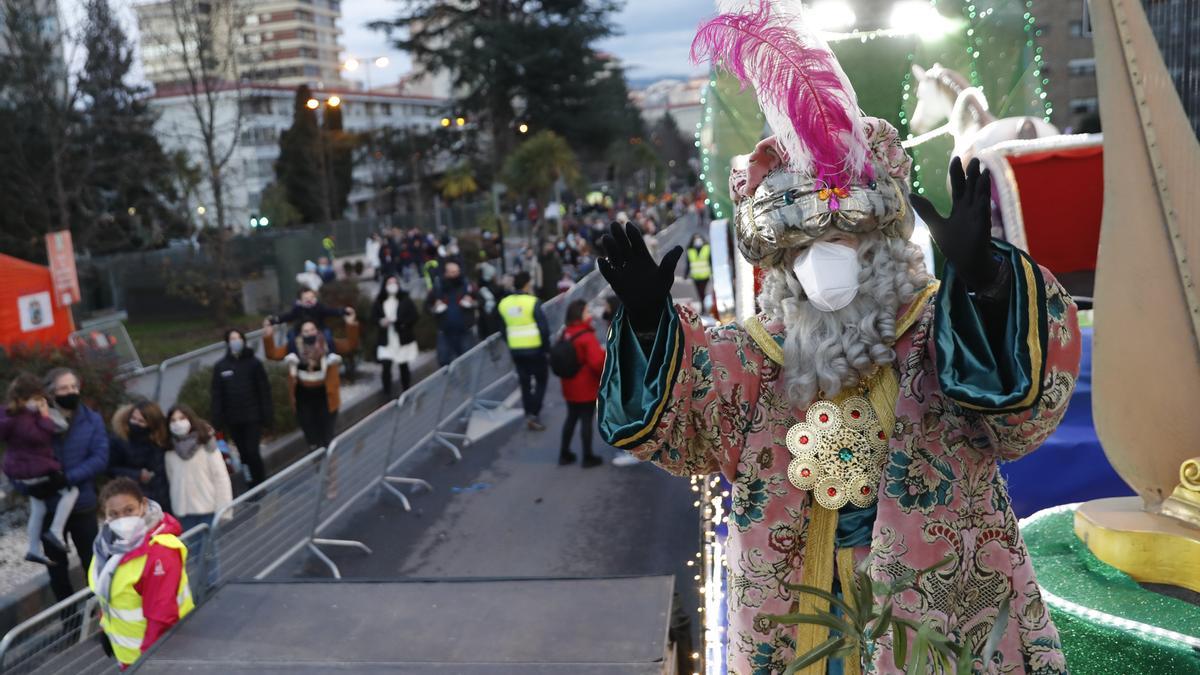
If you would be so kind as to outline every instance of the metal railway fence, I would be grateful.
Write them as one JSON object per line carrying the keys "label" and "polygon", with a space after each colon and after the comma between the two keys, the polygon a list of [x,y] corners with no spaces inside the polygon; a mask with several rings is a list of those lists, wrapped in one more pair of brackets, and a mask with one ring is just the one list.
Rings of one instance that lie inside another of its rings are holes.
{"label": "metal railway fence", "polygon": [[[361,542],[322,537],[334,523],[368,495],[380,491],[397,499],[406,511],[413,491],[436,489],[429,481],[403,473],[420,452],[449,452],[458,460],[469,443],[465,430],[472,412],[497,408],[518,388],[513,365],[501,335],[492,336],[336,437],[328,447],[315,450],[217,511],[210,524],[198,526],[183,536],[189,546],[188,573],[195,603],[203,603],[214,589],[232,579],[265,579],[303,549],[324,563],[336,579],[341,572],[321,547],[352,547],[369,555],[371,549]],[[0,673],[112,673],[115,663],[104,656],[98,639],[98,606],[90,591],[85,589],[11,629],[0,641]],[[567,304],[576,299],[592,300],[601,297],[608,284],[594,271],[567,292],[542,305],[555,338],[562,327]],[[212,347],[162,363],[156,393],[160,395],[197,367],[211,357]],[[692,231],[686,227],[672,227],[659,236],[660,247],[683,243]],[[246,335],[261,344],[261,333]]]}

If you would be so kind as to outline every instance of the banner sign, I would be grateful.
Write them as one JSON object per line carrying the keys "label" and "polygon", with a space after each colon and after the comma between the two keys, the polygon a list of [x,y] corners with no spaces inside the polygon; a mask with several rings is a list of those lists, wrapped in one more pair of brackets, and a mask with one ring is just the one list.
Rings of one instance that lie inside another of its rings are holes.
{"label": "banner sign", "polygon": [[53,284],[55,301],[60,308],[78,303],[81,299],[72,240],[70,231],[49,232],[46,236],[47,256]]}

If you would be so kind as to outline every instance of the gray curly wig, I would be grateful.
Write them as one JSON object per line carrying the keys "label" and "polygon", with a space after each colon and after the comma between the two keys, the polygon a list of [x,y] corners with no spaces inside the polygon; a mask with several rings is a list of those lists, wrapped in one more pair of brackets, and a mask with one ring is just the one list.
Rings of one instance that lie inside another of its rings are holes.
{"label": "gray curly wig", "polygon": [[899,309],[913,299],[931,280],[921,250],[908,240],[891,237],[876,232],[859,236],[858,257],[861,265],[859,292],[849,306],[834,312],[820,311],[808,302],[800,283],[789,267],[772,267],[765,277],[759,303],[769,319],[781,319],[785,325],[784,374],[788,398],[797,406],[805,408],[822,395],[832,397],[846,388],[856,386],[879,366],[891,364],[895,360],[896,320]]}

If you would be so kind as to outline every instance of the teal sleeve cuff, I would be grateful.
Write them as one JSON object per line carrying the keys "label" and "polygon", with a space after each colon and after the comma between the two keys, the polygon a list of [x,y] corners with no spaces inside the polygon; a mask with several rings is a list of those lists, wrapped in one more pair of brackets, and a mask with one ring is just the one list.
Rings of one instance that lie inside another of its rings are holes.
{"label": "teal sleeve cuff", "polygon": [[962,406],[987,414],[1017,413],[1031,408],[1039,398],[1044,377],[1047,327],[1046,290],[1040,269],[1028,255],[1005,242],[993,241],[993,249],[1012,270],[1003,350],[997,351],[989,344],[980,315],[971,298],[965,283],[957,279],[952,264],[945,265],[943,282],[936,301],[934,335],[939,382],[943,391]]}
{"label": "teal sleeve cuff", "polygon": [[678,315],[669,305],[662,314],[653,345],[648,353],[644,352],[622,308],[616,313],[609,333],[606,359],[599,394],[599,427],[602,438],[611,445],[624,449],[635,447],[649,439],[665,413],[682,357],[683,335]]}

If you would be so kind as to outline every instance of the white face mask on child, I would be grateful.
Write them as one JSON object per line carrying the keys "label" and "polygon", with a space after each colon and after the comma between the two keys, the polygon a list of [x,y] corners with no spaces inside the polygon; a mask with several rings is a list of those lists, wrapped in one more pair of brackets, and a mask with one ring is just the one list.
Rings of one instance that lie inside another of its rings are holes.
{"label": "white face mask on child", "polygon": [[147,527],[142,516],[128,516],[113,520],[108,523],[108,527],[119,540],[124,541],[135,541],[141,539],[145,535]]}
{"label": "white face mask on child", "polygon": [[169,427],[172,434],[179,437],[186,436],[191,430],[191,424],[189,420],[185,419],[171,421]]}

